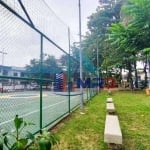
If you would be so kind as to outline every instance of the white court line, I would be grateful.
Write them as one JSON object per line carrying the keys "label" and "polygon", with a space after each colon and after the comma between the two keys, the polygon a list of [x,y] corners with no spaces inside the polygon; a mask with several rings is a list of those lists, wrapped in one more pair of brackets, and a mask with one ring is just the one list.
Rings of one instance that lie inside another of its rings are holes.
{"label": "white court line", "polygon": [[[16,102],[17,103],[13,106],[12,105],[10,106],[4,106],[0,109],[12,108],[12,107],[20,106],[26,104],[36,103],[36,100],[34,99],[21,103],[16,104],[18,103]],[[51,95],[53,96],[50,95],[50,98],[55,97],[56,98],[61,96],[55,96]],[[13,96],[13,98],[11,97],[8,98],[15,99]],[[34,96],[33,98],[35,98]],[[47,95],[47,97],[48,97],[48,96]],[[47,101],[48,101],[48,100],[47,99]]]}
{"label": "white court line", "polygon": [[[36,110],[29,113],[26,113],[26,114],[19,116],[22,117],[29,116],[30,115],[40,111],[41,110]],[[45,107],[43,107],[43,110],[51,107],[66,101],[66,100],[59,102]],[[13,121],[15,119],[12,119],[8,120],[4,122],[0,123],[0,126],[8,123]]]}

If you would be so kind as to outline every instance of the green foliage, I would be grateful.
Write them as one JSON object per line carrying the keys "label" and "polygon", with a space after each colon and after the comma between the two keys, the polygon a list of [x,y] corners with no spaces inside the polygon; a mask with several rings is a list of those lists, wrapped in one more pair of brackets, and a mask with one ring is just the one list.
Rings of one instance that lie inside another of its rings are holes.
{"label": "green foliage", "polygon": [[[129,73],[128,80],[132,82],[132,77],[133,71],[134,69],[135,79],[137,81],[136,62],[142,59],[147,67],[147,61],[150,57],[149,49],[146,53],[142,50],[150,47],[150,10],[149,12],[150,6],[150,0],[131,0],[127,1],[127,0],[118,1],[115,3],[112,1],[100,1],[101,4],[106,4],[109,6],[101,5],[97,10],[97,12],[92,14],[89,18],[88,27],[90,31],[87,35],[85,40],[85,44],[84,48],[88,53],[90,58],[94,60],[93,57],[96,58],[97,54],[92,50],[99,49],[99,65],[102,72],[110,72],[113,70],[117,75],[118,69],[128,69]],[[95,61],[92,62],[96,65]],[[145,77],[146,75],[146,69],[145,71]],[[118,63],[120,67],[118,68]]]}
{"label": "green foliage", "polygon": [[60,72],[60,69],[62,68],[59,68],[55,57],[51,55],[44,54],[43,61],[42,63],[40,59],[39,60],[37,59],[33,59],[31,60],[29,65],[26,66],[26,68],[27,72],[30,77],[40,77],[40,72],[42,75],[42,76],[46,78],[46,77],[50,77],[54,74]]}
{"label": "green foliage", "polygon": [[[120,62],[121,66],[128,70],[129,70],[128,78],[131,83],[131,85],[133,85],[132,80],[132,70],[134,70],[136,87],[138,88],[137,81],[137,77],[136,62],[140,60],[141,60],[141,58],[145,59],[149,58],[149,54],[148,51],[144,53],[143,49],[148,48],[150,47],[150,23],[149,18],[150,14],[148,10],[150,7],[150,0],[131,0],[122,7],[122,11],[121,12],[122,18],[119,23],[112,24],[108,31],[109,31],[108,38],[108,40],[112,46],[113,47],[113,51],[115,51],[116,56],[120,58],[121,59],[117,59],[118,62]],[[144,56],[146,53],[146,57]],[[148,61],[143,60],[146,62]],[[111,65],[111,63],[108,64]]]}
{"label": "green foliage", "polygon": [[144,55],[146,55],[147,59],[150,59],[150,48],[144,48],[143,51]]}
{"label": "green foliage", "polygon": [[[84,73],[91,72],[89,73],[95,74],[96,70],[95,66],[94,66],[92,61],[91,61],[87,55],[88,54],[84,51],[82,51],[82,61],[83,69]],[[79,52],[80,50],[78,46],[79,45],[74,45],[72,48],[72,55],[74,59],[75,57],[76,61],[73,59],[71,59],[71,66],[70,64],[71,68],[71,72],[73,73],[75,73],[79,72],[79,58],[80,60],[79,56]],[[81,45],[82,47],[83,48],[84,43],[82,43],[83,45]]]}
{"label": "green foliage", "polygon": [[2,150],[4,144],[8,149],[9,150],[50,150],[53,145],[56,144],[57,144],[58,140],[54,135],[49,132],[45,130],[42,133],[35,137],[36,136],[29,132],[26,132],[26,134],[23,133],[23,129],[28,126],[33,125],[34,125],[33,123],[29,123],[24,121],[23,118],[22,118],[17,115],[16,114],[14,121],[15,131],[13,132],[6,132],[2,134],[1,133],[0,142],[0,150]]}
{"label": "green foliage", "polygon": [[4,143],[3,139],[3,135],[0,130],[0,150],[3,150],[3,141]]}
{"label": "green foliage", "polygon": [[45,150],[49,150],[53,147],[52,146],[58,143],[58,138],[51,133],[45,130],[43,130],[41,134],[37,135],[37,137],[36,137],[34,142],[33,143],[30,148],[30,150],[32,149]]}
{"label": "green foliage", "polygon": [[141,50],[147,47],[150,47],[150,41],[149,43],[150,37],[149,38],[150,32],[150,12],[148,11],[150,8],[150,0],[130,0],[130,3],[124,6],[123,11],[125,14],[124,19],[129,18],[128,23],[125,25],[130,26],[131,26],[133,31],[135,32],[134,38],[135,40],[134,45],[135,45]]}
{"label": "green foliage", "polygon": [[[103,9],[99,7],[97,10],[97,12],[92,14],[89,18],[88,26],[89,30],[89,32],[83,42],[83,48],[86,52],[91,60],[92,60],[95,66],[97,67],[97,60],[96,62],[97,55],[97,51],[98,49],[99,65],[98,63],[100,72],[104,72],[107,67],[107,70],[110,69],[114,68],[115,64],[118,63],[118,60],[116,56],[116,52],[114,52],[112,51],[116,49],[108,42],[111,42],[106,40],[108,32],[108,27],[111,26],[112,23],[115,23],[120,21],[120,10],[123,3],[123,0],[119,1],[118,0],[116,4],[115,1],[102,1],[99,3],[105,4],[100,6],[102,6],[103,8]],[[103,7],[104,6],[105,6],[106,3],[108,7]]]}
{"label": "green foliage", "polygon": [[[23,118],[22,118],[17,115],[16,114],[14,121],[15,131],[13,132],[8,132],[4,134],[3,133],[4,145],[10,150],[22,150],[26,149],[29,145],[29,140],[32,140],[28,137],[33,137],[33,135],[32,134],[28,132],[27,135],[27,137],[22,137],[22,133],[24,128],[27,126],[34,125],[33,123],[28,123],[23,120]],[[13,140],[13,144],[12,142]]]}

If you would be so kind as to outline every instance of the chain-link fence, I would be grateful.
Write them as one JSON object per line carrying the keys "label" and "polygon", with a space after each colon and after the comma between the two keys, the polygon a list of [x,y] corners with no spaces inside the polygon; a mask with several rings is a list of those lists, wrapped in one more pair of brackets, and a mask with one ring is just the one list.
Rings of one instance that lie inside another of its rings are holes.
{"label": "chain-link fence", "polygon": [[[83,56],[83,79],[80,81],[79,58],[79,48],[74,49],[73,42],[75,42],[70,34],[69,29],[51,10],[43,0],[34,0],[30,1],[26,0],[22,1],[18,0],[0,0],[0,56],[1,60],[0,71],[0,129],[4,128],[7,130],[13,130],[13,120],[16,114],[22,117],[26,120],[35,124],[28,129],[34,133],[35,133],[47,126],[51,126],[68,114],[76,108],[79,107],[82,101],[82,94],[84,103],[96,94],[97,86],[91,86],[91,82],[85,82],[86,78],[95,78],[96,70],[85,54]],[[83,85],[83,95],[80,90],[81,81]]]}

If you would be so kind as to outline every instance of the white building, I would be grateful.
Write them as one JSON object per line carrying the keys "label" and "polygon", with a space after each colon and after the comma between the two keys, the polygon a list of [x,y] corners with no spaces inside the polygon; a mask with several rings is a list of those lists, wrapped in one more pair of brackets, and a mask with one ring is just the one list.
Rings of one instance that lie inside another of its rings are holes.
{"label": "white building", "polygon": [[[1,77],[0,78],[0,91],[4,90],[5,92],[5,90],[8,91],[10,90],[10,92],[13,88],[14,90],[17,89],[23,89],[24,87],[24,85],[21,85],[21,80],[18,80],[17,78],[20,77],[25,77],[25,68],[20,67],[8,66],[4,66],[0,65],[0,76],[3,76]],[[17,77],[16,78],[16,79],[14,78],[14,79],[11,77]]]}

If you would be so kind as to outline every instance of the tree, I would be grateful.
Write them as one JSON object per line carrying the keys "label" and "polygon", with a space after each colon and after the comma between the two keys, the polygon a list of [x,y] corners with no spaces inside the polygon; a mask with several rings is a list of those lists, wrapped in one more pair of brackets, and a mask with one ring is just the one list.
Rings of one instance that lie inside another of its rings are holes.
{"label": "tree", "polygon": [[142,51],[145,48],[149,47],[150,42],[149,41],[150,30],[149,11],[147,11],[150,6],[148,2],[150,2],[149,0],[130,0],[122,9],[122,19],[120,23],[118,25],[118,23],[111,26],[110,31],[111,29],[111,34],[110,36],[113,44],[120,49],[124,50],[126,57],[126,66],[129,71],[129,78],[132,85],[132,71],[136,72],[135,73],[135,87],[138,87],[138,81],[137,74],[136,63],[139,59],[138,56],[143,54]]}
{"label": "tree", "polygon": [[[110,42],[106,41],[108,30],[107,30],[109,26],[111,26],[112,23],[116,23],[120,21],[120,13],[121,7],[123,4],[123,0],[119,1],[117,1],[117,3],[110,1],[106,0],[104,1],[100,1],[100,4],[104,3],[103,8],[102,10],[100,7],[98,7],[97,12],[92,14],[88,19],[89,19],[88,23],[88,27],[89,31],[86,36],[85,40],[83,42],[83,48],[86,52],[92,61],[92,58],[94,65],[97,66],[96,59],[93,59],[94,58],[98,57],[97,56],[97,50],[99,51],[98,55],[99,59],[99,67],[102,72],[103,68],[105,70],[106,68],[111,70],[113,68],[111,67],[117,66],[118,63],[116,61],[116,65],[112,65],[114,62],[114,58],[109,55],[113,53],[112,46],[108,43]],[[107,7],[104,7],[106,6],[105,4],[107,3]],[[109,56],[111,57],[108,57]]]}
{"label": "tree", "polygon": [[26,69],[28,74],[28,76],[36,78],[37,77],[39,77],[40,71],[40,61],[37,59],[33,59],[30,61],[30,65],[26,65]]}
{"label": "tree", "polygon": [[[60,72],[61,68],[58,65],[57,61],[55,57],[51,55],[45,55],[46,57],[43,62],[41,67],[41,63],[40,60],[36,59],[32,59],[30,62],[30,65],[26,65],[26,69],[29,77],[34,78],[38,78],[42,77],[43,81],[44,86],[45,85],[49,85],[48,84],[55,79],[55,74],[59,72]],[[52,81],[45,80],[43,79],[48,79]]]}
{"label": "tree", "polygon": [[[135,47],[137,51],[136,59],[138,60],[137,56],[141,55],[140,56],[144,54],[145,56],[145,53],[143,53],[143,49],[148,48],[150,47],[150,12],[148,11],[150,8],[150,0],[130,0],[128,4],[127,5],[123,7],[123,11],[122,11],[124,15],[125,20],[127,20],[126,18],[128,18],[127,25],[131,28],[133,33],[134,33],[132,38],[131,45]],[[146,80],[147,80],[147,76],[146,69],[147,68],[144,68],[145,76],[145,80]],[[146,64],[145,63],[145,67],[147,66],[147,60],[143,60]],[[143,56],[142,56],[142,58],[148,58]],[[146,81],[144,82],[146,83],[148,81]],[[134,68],[135,70],[137,69],[135,68]],[[147,56],[147,51],[146,54]],[[150,69],[150,66],[149,67]]]}

